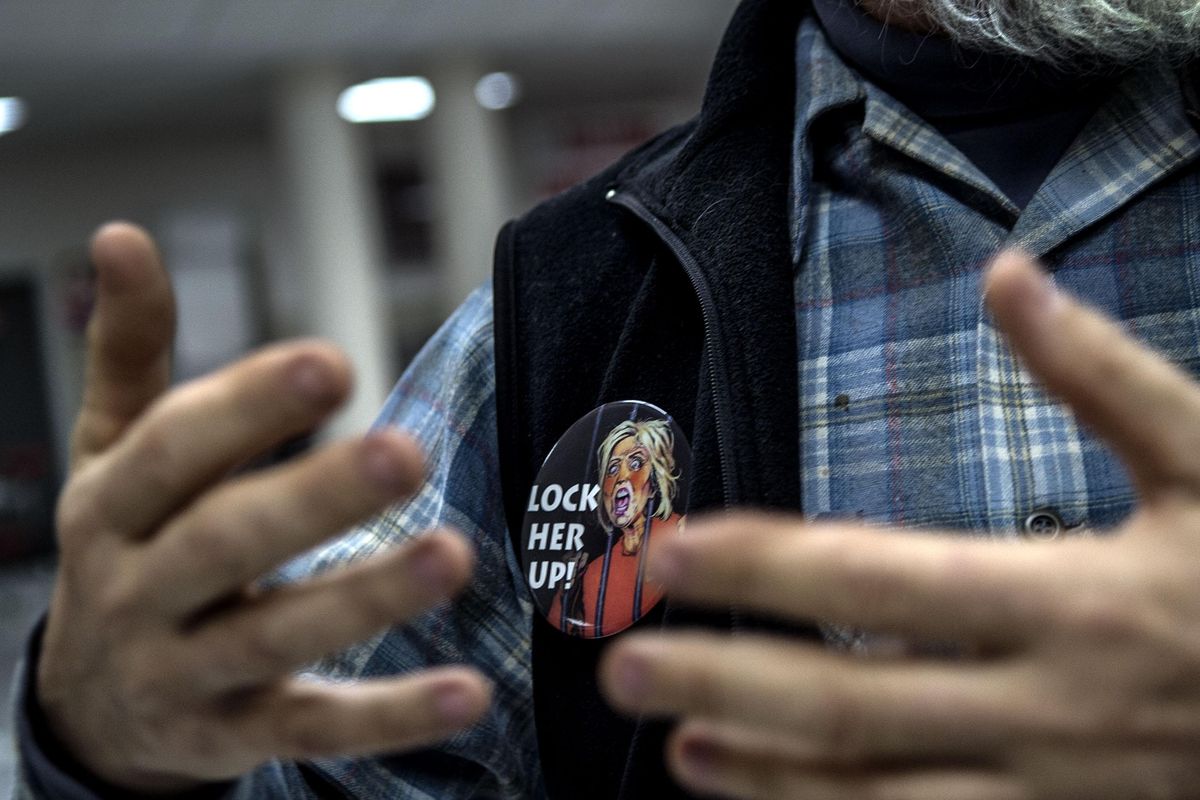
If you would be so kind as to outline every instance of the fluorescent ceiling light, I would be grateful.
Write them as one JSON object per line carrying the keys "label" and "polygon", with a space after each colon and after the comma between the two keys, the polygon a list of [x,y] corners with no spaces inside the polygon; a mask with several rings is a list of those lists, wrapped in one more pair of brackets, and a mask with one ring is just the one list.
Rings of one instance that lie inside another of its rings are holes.
{"label": "fluorescent ceiling light", "polygon": [[414,76],[375,79],[348,88],[341,93],[337,105],[338,114],[344,119],[353,123],[418,120],[427,117],[435,105],[435,92],[427,79]]}
{"label": "fluorescent ceiling light", "polygon": [[511,107],[520,99],[521,89],[519,81],[513,74],[506,72],[493,72],[482,77],[477,83],[474,90],[475,97],[481,106],[490,110],[499,110]]}
{"label": "fluorescent ceiling light", "polygon": [[19,97],[0,97],[0,135],[16,130],[24,124],[27,114],[27,108],[25,102]]}

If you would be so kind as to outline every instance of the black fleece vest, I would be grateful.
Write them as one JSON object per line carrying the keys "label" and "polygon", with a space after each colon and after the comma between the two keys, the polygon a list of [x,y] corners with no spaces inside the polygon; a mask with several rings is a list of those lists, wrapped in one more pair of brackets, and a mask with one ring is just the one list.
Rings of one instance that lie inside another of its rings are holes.
{"label": "black fleece vest", "polygon": [[[689,436],[695,457],[689,514],[736,505],[799,508],[796,351],[788,213],[794,83],[794,38],[805,3],[746,0],[736,14],[720,48],[699,119],[654,140],[599,176],[551,200],[505,228],[497,244],[494,295],[498,419],[506,514],[516,549],[529,487],[549,450],[571,424],[601,403],[630,399],[645,400],[669,411]],[[664,773],[662,756],[666,725],[621,718],[599,696],[595,680],[597,660],[610,640],[569,639],[535,614],[533,625],[533,675],[539,747],[548,792],[552,798],[670,797],[683,794]],[[730,614],[702,615],[667,603],[637,626],[732,625]]]}

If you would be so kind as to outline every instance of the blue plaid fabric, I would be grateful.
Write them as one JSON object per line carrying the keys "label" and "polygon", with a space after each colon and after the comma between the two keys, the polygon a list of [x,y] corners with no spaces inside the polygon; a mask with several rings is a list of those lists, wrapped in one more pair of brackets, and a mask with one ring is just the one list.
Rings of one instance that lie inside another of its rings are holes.
{"label": "blue plaid fabric", "polygon": [[[380,517],[285,567],[278,579],[294,580],[367,557],[435,527],[453,526],[473,541],[477,551],[477,569],[468,591],[450,603],[315,665],[312,671],[324,679],[346,680],[388,676],[438,665],[467,664],[477,667],[495,683],[495,703],[482,723],[433,750],[391,757],[320,760],[307,766],[352,797],[440,800],[451,798],[528,798],[542,795],[533,716],[529,644],[532,608],[509,544],[498,477],[491,291],[489,286],[475,291],[421,352],[394,389],[376,424],[406,430],[417,437],[426,453],[428,478],[414,498],[395,506]],[[271,764],[240,783],[237,797],[302,796],[307,789],[295,765]]]}
{"label": "blue plaid fabric", "polygon": [[1103,444],[1078,426],[1069,411],[1044,394],[1010,353],[982,305],[979,280],[986,265],[1004,247],[1020,247],[1042,258],[1060,286],[1126,324],[1130,331],[1195,374],[1200,370],[1200,183],[1194,170],[1200,139],[1187,118],[1178,79],[1168,71],[1134,74],[1118,84],[1022,212],[932,127],[844,65],[813,20],[807,20],[798,34],[795,249],[804,509],[813,517],[856,517],[875,523],[968,529],[983,536],[1013,536],[1030,512],[1054,509],[1068,529],[1110,527],[1128,513],[1135,498],[1126,474]]}

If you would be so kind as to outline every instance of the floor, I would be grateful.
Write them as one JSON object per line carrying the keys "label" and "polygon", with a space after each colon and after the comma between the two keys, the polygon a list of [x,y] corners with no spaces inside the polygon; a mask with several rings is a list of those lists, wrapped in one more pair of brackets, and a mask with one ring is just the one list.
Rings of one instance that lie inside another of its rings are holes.
{"label": "floor", "polygon": [[47,607],[54,576],[54,560],[48,556],[0,565],[0,798],[10,797],[15,771],[15,761],[13,736],[12,685],[14,669],[23,652],[27,634]]}

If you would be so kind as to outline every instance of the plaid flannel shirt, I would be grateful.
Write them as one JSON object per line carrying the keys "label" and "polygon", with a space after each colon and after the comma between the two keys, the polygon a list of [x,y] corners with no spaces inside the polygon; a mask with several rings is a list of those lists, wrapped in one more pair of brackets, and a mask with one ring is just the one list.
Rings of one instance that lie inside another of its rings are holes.
{"label": "plaid flannel shirt", "polygon": [[[1200,370],[1200,185],[1191,169],[1200,141],[1185,117],[1176,77],[1163,71],[1132,76],[1117,89],[1022,214],[930,126],[842,65],[810,18],[799,32],[795,177],[796,309],[799,332],[804,503],[810,515],[852,515],[894,524],[951,526],[1008,536],[1030,509],[1055,508],[1069,526],[1112,524],[1128,511],[1133,497],[1122,469],[1022,372],[985,315],[979,295],[980,270],[1002,246],[1016,244],[1044,258],[1061,285],[1126,322],[1133,332],[1193,372]],[[451,663],[473,663],[496,682],[496,703],[482,723],[433,750],[393,757],[322,760],[311,764],[270,763],[239,781],[230,796],[250,798],[325,796],[410,798],[535,797],[543,795],[533,722],[529,646],[531,607],[508,543],[498,479],[490,290],[478,290],[424,349],[397,385],[378,422],[414,432],[428,451],[429,477],[413,499],[284,568],[282,579],[297,579],[368,556],[430,528],[448,523],[465,532],[479,548],[477,577],[462,599],[317,664],[315,674],[350,681]],[[817,128],[836,132],[811,154]]]}
{"label": "plaid flannel shirt", "polygon": [[[325,678],[347,680],[397,674],[436,665],[465,664],[476,666],[495,683],[495,702],[483,721],[433,750],[373,759],[349,758],[323,760],[305,766],[351,797],[444,800],[451,798],[528,798],[542,795],[533,714],[529,637],[533,609],[509,544],[500,485],[496,427],[491,294],[489,286],[475,291],[416,358],[391,394],[376,424],[414,433],[427,454],[427,480],[415,496],[347,535],[285,567],[280,579],[299,579],[373,554],[431,528],[449,525],[465,533],[477,549],[477,570],[468,590],[452,603],[429,611],[411,624],[396,627],[314,666],[313,672]],[[313,782],[313,772],[301,776],[294,764],[272,764],[241,782],[237,797],[299,797]]]}
{"label": "plaid flannel shirt", "polygon": [[875,523],[967,529],[979,535],[1014,537],[1032,513],[1050,511],[1066,530],[1109,527],[1128,514],[1135,496],[1122,466],[1022,369],[989,319],[979,290],[985,265],[1003,248],[1019,247],[1041,258],[1061,287],[1125,323],[1131,332],[1193,373],[1200,371],[1200,186],[1194,169],[1200,138],[1187,118],[1179,78],[1159,69],[1130,75],[1116,86],[1022,212],[931,126],[849,69],[809,18],[798,36],[797,148],[814,150],[812,159],[796,158],[798,244],[795,290],[800,364],[802,495],[805,514],[816,517],[856,517]]}

